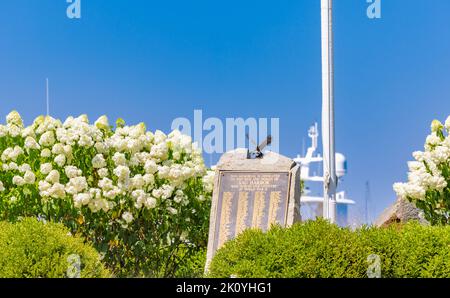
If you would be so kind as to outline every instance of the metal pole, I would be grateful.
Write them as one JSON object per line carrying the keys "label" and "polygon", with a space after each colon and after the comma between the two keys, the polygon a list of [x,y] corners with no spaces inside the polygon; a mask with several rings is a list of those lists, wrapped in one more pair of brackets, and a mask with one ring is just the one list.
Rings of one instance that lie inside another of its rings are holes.
{"label": "metal pole", "polygon": [[324,218],[329,219],[332,224],[336,222],[336,194],[337,181],[335,169],[335,155],[334,132],[334,83],[333,79],[334,75],[333,68],[333,41],[332,18],[332,0],[321,0],[322,40],[322,87],[323,91],[322,106],[322,132],[323,154],[324,191],[323,214]]}

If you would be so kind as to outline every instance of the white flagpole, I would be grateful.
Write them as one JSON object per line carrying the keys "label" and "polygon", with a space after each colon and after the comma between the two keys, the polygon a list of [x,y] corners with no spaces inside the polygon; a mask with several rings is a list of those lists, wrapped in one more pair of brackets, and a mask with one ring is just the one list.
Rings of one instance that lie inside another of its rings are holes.
{"label": "white flagpole", "polygon": [[331,223],[336,223],[336,191],[337,181],[335,169],[335,155],[334,132],[334,98],[333,45],[332,14],[332,0],[321,0],[322,40],[322,87],[323,91],[322,106],[322,131],[323,153],[324,194],[323,211],[323,217],[330,220]]}

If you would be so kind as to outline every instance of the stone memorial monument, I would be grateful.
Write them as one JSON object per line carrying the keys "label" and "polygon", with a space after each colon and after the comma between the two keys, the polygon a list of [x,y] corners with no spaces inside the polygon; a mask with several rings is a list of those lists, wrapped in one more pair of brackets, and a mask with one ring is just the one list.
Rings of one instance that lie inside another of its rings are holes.
{"label": "stone memorial monument", "polygon": [[234,238],[245,229],[256,228],[267,231],[273,223],[286,227],[300,220],[300,167],[291,159],[273,152],[261,153],[257,148],[256,156],[245,149],[237,149],[223,154],[217,165],[212,201],[207,254],[206,271],[215,252],[227,241]]}

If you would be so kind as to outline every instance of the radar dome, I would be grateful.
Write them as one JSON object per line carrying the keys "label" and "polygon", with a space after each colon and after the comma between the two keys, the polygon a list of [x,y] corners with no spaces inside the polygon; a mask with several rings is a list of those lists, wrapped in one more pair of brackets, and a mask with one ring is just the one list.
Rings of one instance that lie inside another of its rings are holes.
{"label": "radar dome", "polygon": [[340,153],[336,153],[335,156],[336,170],[336,174],[339,178],[343,176],[347,173],[347,163],[346,159],[344,155]]}

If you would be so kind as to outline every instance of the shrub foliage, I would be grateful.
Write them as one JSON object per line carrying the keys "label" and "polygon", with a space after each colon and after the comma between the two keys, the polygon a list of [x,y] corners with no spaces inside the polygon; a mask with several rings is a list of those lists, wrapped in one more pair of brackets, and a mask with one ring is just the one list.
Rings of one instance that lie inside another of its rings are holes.
{"label": "shrub foliage", "polygon": [[87,116],[69,117],[63,122],[48,116],[36,118],[30,126],[25,127],[20,115],[14,111],[7,116],[6,125],[0,125],[0,220],[15,221],[21,217],[39,217],[49,221],[60,222],[69,227],[72,233],[81,235],[99,251],[104,254],[105,263],[118,276],[134,277],[139,276],[175,276],[177,269],[206,245],[213,172],[206,169],[200,151],[192,142],[191,138],[176,131],[167,135],[160,131],[149,132],[143,123],[131,127],[119,118],[114,129],[105,115],[90,125]]}
{"label": "shrub foliage", "polygon": [[75,277],[97,278],[102,277],[109,277],[110,273],[104,267],[100,260],[100,256],[94,248],[83,243],[83,239],[71,236],[68,229],[60,224],[38,222],[36,219],[28,218],[16,223],[0,222],[0,278],[52,278]]}
{"label": "shrub foliage", "polygon": [[368,270],[373,263],[371,256],[376,255],[380,261],[381,277],[411,278],[416,277],[450,277],[450,227],[438,227],[422,226],[414,222],[402,226],[398,225],[387,228],[364,227],[353,231],[347,228],[341,228],[322,220],[317,220],[298,224],[286,229],[274,227],[266,233],[256,230],[249,230],[243,233],[235,239],[225,244],[216,254],[211,263],[209,273],[209,277],[226,277],[235,276],[245,278],[275,278],[279,277],[288,278],[361,278],[368,277]]}

